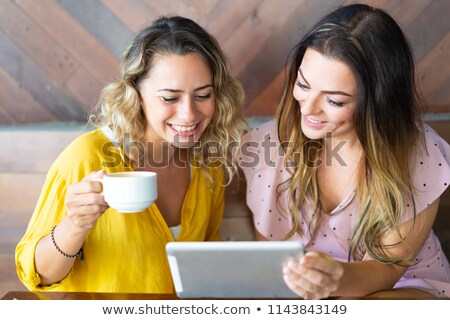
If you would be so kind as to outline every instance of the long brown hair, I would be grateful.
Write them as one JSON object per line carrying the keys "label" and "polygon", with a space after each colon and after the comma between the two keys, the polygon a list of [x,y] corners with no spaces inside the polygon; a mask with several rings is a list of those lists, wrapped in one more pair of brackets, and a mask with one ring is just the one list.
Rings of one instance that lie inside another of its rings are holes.
{"label": "long brown hair", "polygon": [[356,107],[353,118],[353,124],[364,154],[358,169],[355,188],[358,202],[358,216],[352,232],[349,250],[349,259],[359,260],[366,253],[379,262],[388,263],[410,262],[410,256],[392,257],[386,253],[387,247],[381,243],[381,237],[388,231],[398,231],[397,227],[405,210],[405,198],[413,202],[413,193],[410,174],[410,162],[415,153],[418,140],[423,140],[420,115],[422,106],[415,85],[415,73],[414,62],[409,43],[397,23],[384,11],[360,3],[339,8],[321,19],[303,38],[294,49],[285,90],[277,110],[278,133],[280,141],[285,147],[286,161],[296,164],[289,180],[278,186],[278,194],[287,190],[291,196],[289,209],[293,227],[286,237],[302,232],[299,224],[301,217],[300,209],[307,200],[312,202],[315,214],[311,225],[313,230],[320,211],[319,188],[317,181],[317,166],[313,164],[320,154],[317,147],[312,148],[313,143],[319,143],[323,141],[311,141],[302,133],[300,124],[301,118],[300,109],[293,95],[297,72],[307,48],[311,48],[330,58],[343,62],[351,69],[356,79],[357,85]]}

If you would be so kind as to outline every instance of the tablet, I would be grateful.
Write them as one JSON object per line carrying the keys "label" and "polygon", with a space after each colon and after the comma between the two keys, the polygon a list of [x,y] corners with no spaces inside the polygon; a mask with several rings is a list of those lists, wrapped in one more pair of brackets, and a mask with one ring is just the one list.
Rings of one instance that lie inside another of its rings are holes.
{"label": "tablet", "polygon": [[288,288],[283,279],[282,268],[287,261],[292,258],[298,259],[303,253],[303,245],[295,241],[219,241],[215,242],[170,242],[165,246],[177,296],[181,298],[297,298],[299,297]]}

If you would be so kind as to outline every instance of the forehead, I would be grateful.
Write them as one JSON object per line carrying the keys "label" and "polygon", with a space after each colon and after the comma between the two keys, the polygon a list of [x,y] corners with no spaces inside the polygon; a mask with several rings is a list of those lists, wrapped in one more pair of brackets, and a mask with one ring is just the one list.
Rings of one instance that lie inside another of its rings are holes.
{"label": "forehead", "polygon": [[172,54],[162,55],[156,55],[153,57],[149,72],[148,74],[150,77],[154,74],[168,73],[172,73],[178,71],[181,73],[188,71],[197,70],[196,74],[197,73],[211,73],[211,69],[204,59],[198,55],[193,53],[189,53],[185,55]]}
{"label": "forehead", "polygon": [[356,87],[356,79],[352,71],[348,65],[341,61],[331,57],[322,54],[316,50],[308,48],[305,53],[299,68],[299,72],[310,85],[321,87],[325,90],[339,89],[354,92]]}
{"label": "forehead", "polygon": [[141,87],[146,86],[151,86],[157,89],[161,87],[173,89],[188,89],[202,86],[213,83],[213,78],[211,69],[204,59],[197,55],[192,53],[184,55],[171,54],[167,55],[157,55],[154,57],[149,71],[145,78],[141,84]]}

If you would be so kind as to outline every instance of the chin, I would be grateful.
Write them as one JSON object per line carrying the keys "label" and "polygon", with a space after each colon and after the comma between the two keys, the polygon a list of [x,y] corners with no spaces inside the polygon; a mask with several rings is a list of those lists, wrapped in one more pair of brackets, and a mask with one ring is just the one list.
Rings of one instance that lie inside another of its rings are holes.
{"label": "chin", "polygon": [[179,141],[173,141],[172,140],[171,145],[177,148],[185,148],[185,149],[194,147],[195,146],[198,144],[198,141],[185,141],[187,142]]}
{"label": "chin", "polygon": [[196,135],[186,137],[174,136],[171,142],[171,145],[178,148],[191,148],[195,146],[199,143],[200,136]]}
{"label": "chin", "polygon": [[306,127],[302,124],[301,129],[302,129],[302,133],[309,139],[313,140],[317,140],[324,139],[325,137],[325,133],[321,131],[317,130],[311,130],[310,128]]}

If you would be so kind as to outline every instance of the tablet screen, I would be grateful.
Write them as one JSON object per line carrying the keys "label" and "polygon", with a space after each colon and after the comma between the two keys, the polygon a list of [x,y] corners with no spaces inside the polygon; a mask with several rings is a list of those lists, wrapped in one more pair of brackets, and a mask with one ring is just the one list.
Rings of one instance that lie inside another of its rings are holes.
{"label": "tablet screen", "polygon": [[288,288],[283,279],[282,269],[286,262],[292,258],[299,259],[303,252],[303,245],[295,241],[218,241],[216,242],[171,242],[166,245],[169,263],[177,295],[183,298],[297,298],[299,297]]}

